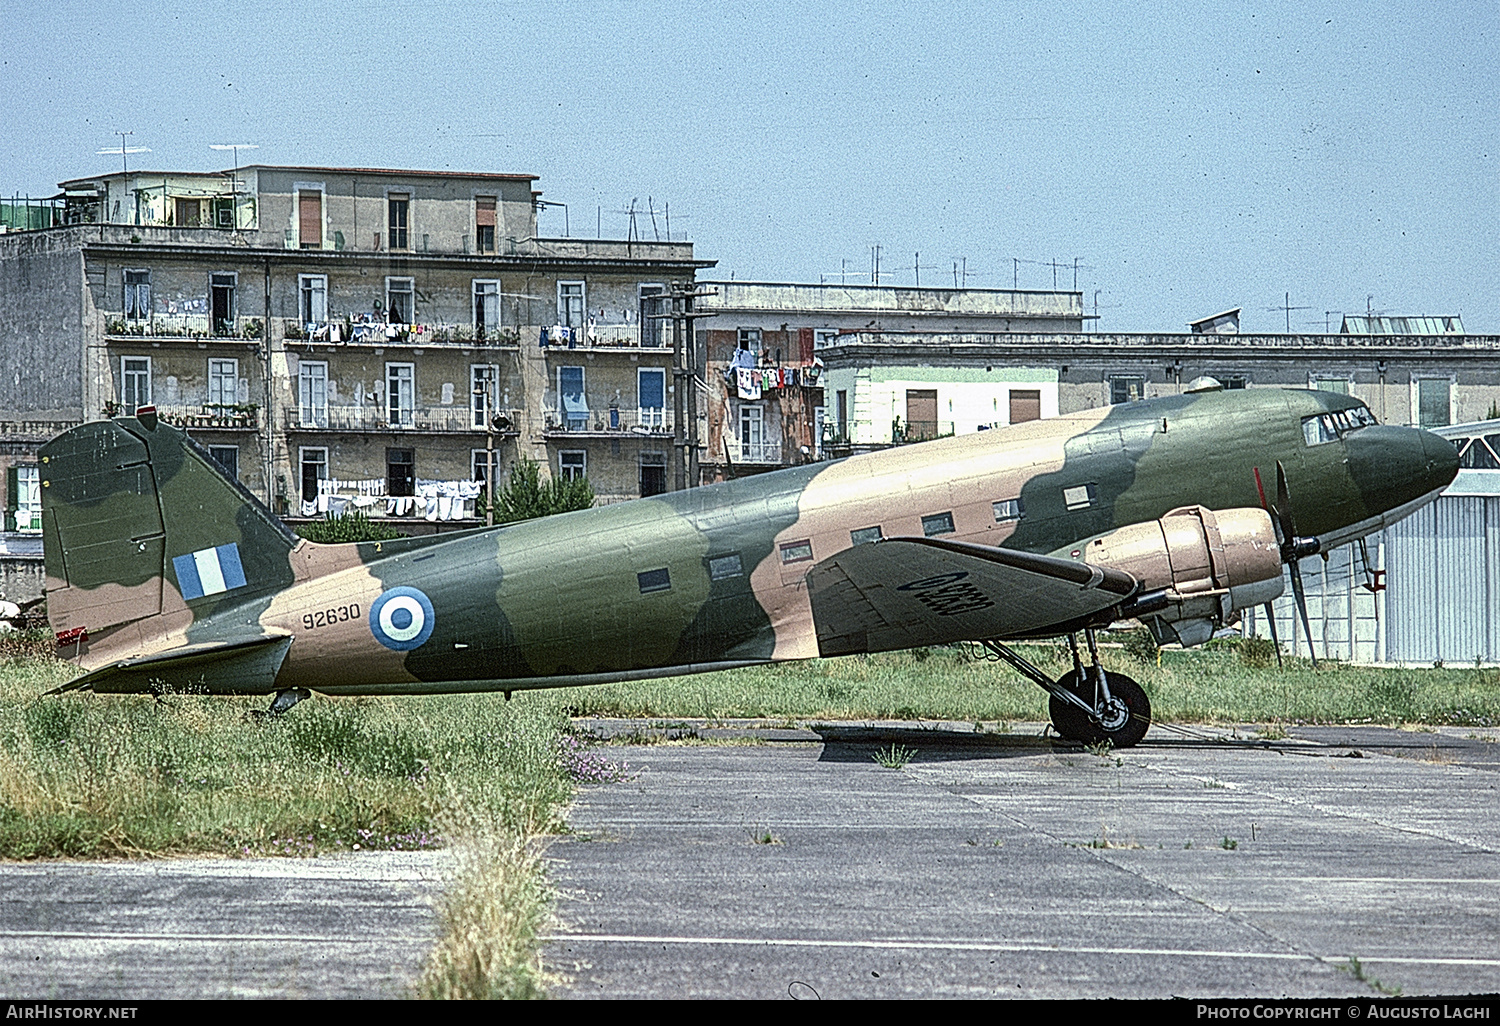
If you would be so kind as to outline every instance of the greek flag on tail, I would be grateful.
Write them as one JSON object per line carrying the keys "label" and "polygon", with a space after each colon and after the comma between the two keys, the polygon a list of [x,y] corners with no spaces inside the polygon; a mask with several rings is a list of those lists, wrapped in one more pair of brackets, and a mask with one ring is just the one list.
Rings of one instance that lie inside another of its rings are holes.
{"label": "greek flag on tail", "polygon": [[244,587],[247,583],[236,542],[176,557],[173,561],[182,598],[187,601]]}

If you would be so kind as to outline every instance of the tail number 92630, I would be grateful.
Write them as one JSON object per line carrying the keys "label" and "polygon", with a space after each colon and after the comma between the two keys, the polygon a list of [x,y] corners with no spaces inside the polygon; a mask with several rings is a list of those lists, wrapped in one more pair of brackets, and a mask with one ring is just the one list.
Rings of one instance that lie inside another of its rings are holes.
{"label": "tail number 92630", "polygon": [[303,615],[302,620],[305,629],[310,630],[329,626],[337,623],[360,619],[361,610],[357,603],[343,606],[311,612]]}

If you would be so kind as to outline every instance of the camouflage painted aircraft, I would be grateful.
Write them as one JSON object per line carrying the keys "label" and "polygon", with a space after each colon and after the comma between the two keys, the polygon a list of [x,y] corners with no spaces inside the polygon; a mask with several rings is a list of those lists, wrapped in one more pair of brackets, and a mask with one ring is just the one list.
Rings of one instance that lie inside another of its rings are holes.
{"label": "camouflage painted aircraft", "polygon": [[[1452,444],[1427,431],[1380,425],[1360,401],[1323,391],[1209,389],[865,454],[523,523],[433,537],[334,545],[299,539],[183,434],[144,409],[135,417],[87,423],[49,442],[41,454],[48,613],[60,646],[84,673],[60,690],[274,695],[273,713],[309,696],[505,691],[622,681],[816,657],[976,640],[1048,691],[1054,725],[1065,738],[1133,745],[1149,725],[1150,706],[1139,684],[1099,665],[1095,631],[1119,620],[1139,618],[1164,642],[1198,645],[1248,608],[1281,595],[1286,564],[1302,604],[1297,560],[1364,537],[1432,500],[1455,476],[1459,460]],[[1074,669],[1055,680],[1011,651],[1005,641],[1063,636],[1072,644]]]}

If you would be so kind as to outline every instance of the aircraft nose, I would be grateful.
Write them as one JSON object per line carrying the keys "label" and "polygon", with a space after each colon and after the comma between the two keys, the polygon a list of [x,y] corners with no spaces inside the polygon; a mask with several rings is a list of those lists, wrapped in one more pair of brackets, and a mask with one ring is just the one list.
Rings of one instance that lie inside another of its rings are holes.
{"label": "aircraft nose", "polygon": [[1451,483],[1458,471],[1458,451],[1450,441],[1423,429],[1387,426],[1371,426],[1353,433],[1346,439],[1350,471],[1370,510],[1384,512],[1405,504]]}

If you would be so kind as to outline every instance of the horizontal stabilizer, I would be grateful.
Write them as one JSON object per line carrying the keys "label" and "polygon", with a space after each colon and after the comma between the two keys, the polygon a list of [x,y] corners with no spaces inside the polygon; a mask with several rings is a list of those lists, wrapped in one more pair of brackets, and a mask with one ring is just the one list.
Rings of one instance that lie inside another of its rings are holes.
{"label": "horizontal stabilizer", "polygon": [[1137,591],[1139,583],[1129,574],[1080,562],[967,543],[925,538],[893,538],[852,547],[818,564],[806,575],[821,654],[827,656],[866,651],[885,651],[967,640],[1035,636],[1082,620],[1121,603]]}
{"label": "horizontal stabilizer", "polygon": [[217,694],[268,694],[276,690],[275,679],[293,639],[286,634],[264,634],[241,639],[200,643],[172,648],[146,656],[111,663],[47,693],[54,694],[77,690],[91,690],[97,693],[159,693],[166,692]]}

